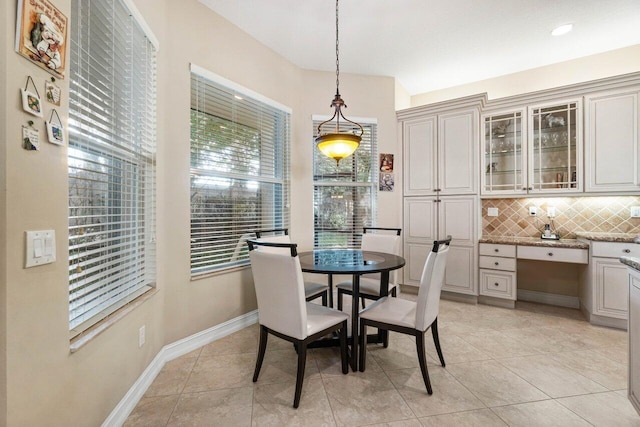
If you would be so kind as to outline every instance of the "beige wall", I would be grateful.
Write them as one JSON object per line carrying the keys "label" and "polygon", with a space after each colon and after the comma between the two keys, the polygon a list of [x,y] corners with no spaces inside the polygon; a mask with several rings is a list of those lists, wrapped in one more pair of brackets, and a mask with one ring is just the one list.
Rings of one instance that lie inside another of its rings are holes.
{"label": "beige wall", "polygon": [[640,71],[640,44],[629,47],[537,68],[468,84],[415,95],[411,97],[411,106],[417,106],[480,93],[487,93],[489,99],[494,99],[536,91],[634,72]]}
{"label": "beige wall", "polygon": [[[335,91],[334,74],[300,70],[203,6],[196,0],[133,0],[160,43],[158,58],[158,222],[158,293],[72,355],[69,351],[68,324],[67,235],[67,172],[66,149],[43,142],[41,152],[27,152],[20,147],[20,126],[31,118],[21,110],[18,89],[23,86],[27,75],[33,76],[39,89],[50,75],[13,52],[16,1],[0,2],[0,17],[4,23],[0,44],[0,132],[5,143],[0,146],[0,315],[3,321],[0,325],[0,397],[6,395],[6,407],[0,406],[0,425],[55,425],[98,426],[110,413],[163,346],[253,310],[256,306],[250,269],[194,281],[189,280],[189,66],[191,62],[292,108],[292,236],[308,249],[312,244],[312,189],[311,182],[312,114],[330,114],[329,104]],[[401,167],[396,135],[394,79],[345,75],[341,77],[341,90],[349,106],[348,116],[372,117],[378,120],[380,152],[394,152],[399,172]],[[24,230],[50,229],[56,230],[58,262],[24,270]],[[401,225],[400,187],[395,192],[380,194],[379,225],[394,226]],[[63,90],[63,104],[58,110],[66,124],[68,112],[68,79],[58,81]],[[138,328],[145,324],[148,342],[141,348],[137,345]],[[55,4],[70,17],[70,0],[58,0]],[[44,136],[44,120],[37,119],[37,127]],[[50,105],[45,103],[45,116],[50,112]]]}

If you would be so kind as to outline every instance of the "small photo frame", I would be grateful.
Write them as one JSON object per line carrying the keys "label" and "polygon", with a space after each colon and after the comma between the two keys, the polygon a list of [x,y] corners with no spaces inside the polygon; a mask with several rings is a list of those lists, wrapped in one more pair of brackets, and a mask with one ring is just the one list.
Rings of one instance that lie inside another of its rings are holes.
{"label": "small photo frame", "polygon": [[381,153],[379,156],[379,171],[383,173],[393,173],[394,169],[394,156],[393,154],[385,153]]}
{"label": "small photo frame", "polygon": [[42,103],[40,97],[35,93],[29,91],[25,89],[21,89],[22,102],[23,110],[38,117],[43,117],[42,107]]}
{"label": "small photo frame", "polygon": [[48,102],[57,106],[60,106],[61,100],[61,88],[52,82],[45,81],[45,97]]}
{"label": "small photo frame", "polygon": [[385,191],[390,192],[394,191],[394,184],[395,178],[393,173],[380,173],[379,176],[379,191],[383,192]]}
{"label": "small photo frame", "polygon": [[[63,145],[66,143],[65,138],[64,129],[60,118],[56,110],[52,109],[50,120],[46,124],[48,139],[50,143],[58,145]],[[53,122],[54,114],[57,119],[58,124]]]}
{"label": "small photo frame", "polygon": [[24,150],[34,151],[39,150],[40,143],[39,140],[39,131],[29,126],[22,126],[22,141]]}

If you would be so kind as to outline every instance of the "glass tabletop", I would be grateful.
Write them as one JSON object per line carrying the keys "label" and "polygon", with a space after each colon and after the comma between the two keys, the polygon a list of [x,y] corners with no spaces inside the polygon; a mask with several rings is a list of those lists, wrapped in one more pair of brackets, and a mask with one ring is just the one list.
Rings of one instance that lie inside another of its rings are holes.
{"label": "glass tabletop", "polygon": [[317,249],[312,251],[299,253],[299,257],[301,265],[303,271],[307,272],[326,273],[370,273],[394,270],[402,267],[405,263],[404,258],[392,254],[359,250],[357,249]]}

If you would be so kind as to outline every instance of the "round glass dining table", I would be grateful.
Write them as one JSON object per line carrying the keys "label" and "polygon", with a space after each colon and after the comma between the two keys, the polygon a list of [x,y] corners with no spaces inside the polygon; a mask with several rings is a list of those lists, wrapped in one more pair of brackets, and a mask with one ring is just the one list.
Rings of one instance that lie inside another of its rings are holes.
{"label": "round glass dining table", "polygon": [[[317,249],[312,251],[298,253],[302,271],[310,273],[328,274],[330,288],[329,303],[332,307],[333,274],[352,275],[353,293],[352,297],[351,328],[351,346],[350,363],[352,370],[357,371],[358,355],[358,341],[359,297],[359,286],[360,276],[364,274],[379,273],[381,277],[380,286],[380,296],[388,296],[389,275],[390,271],[402,268],[405,264],[405,258],[393,254],[352,249]],[[379,342],[381,338],[380,333],[373,337],[367,337],[367,341]]]}

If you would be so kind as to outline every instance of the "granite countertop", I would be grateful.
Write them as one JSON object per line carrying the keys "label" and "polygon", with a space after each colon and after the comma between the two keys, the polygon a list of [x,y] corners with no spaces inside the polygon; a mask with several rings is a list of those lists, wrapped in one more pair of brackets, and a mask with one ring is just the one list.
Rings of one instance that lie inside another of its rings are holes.
{"label": "granite countertop", "polygon": [[564,248],[587,249],[589,248],[589,243],[574,239],[544,240],[538,237],[488,237],[483,237],[478,241],[482,243],[503,244],[529,246],[550,247]]}
{"label": "granite countertop", "polygon": [[580,238],[593,241],[613,242],[634,243],[640,243],[640,235],[633,233],[613,233],[591,232],[577,232],[575,234],[577,238]]}
{"label": "granite countertop", "polygon": [[620,262],[638,271],[640,271],[640,258],[631,257],[625,256],[624,256],[620,258]]}

